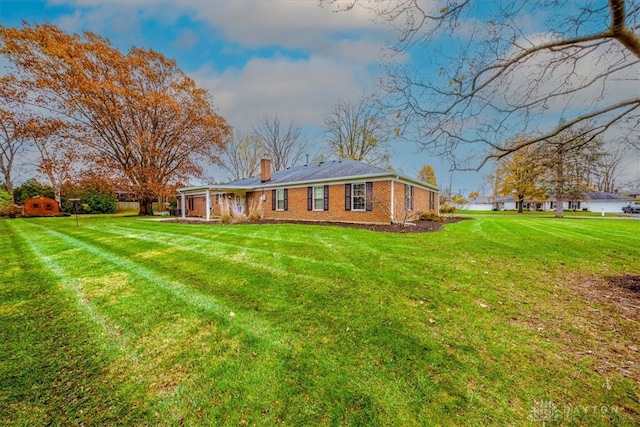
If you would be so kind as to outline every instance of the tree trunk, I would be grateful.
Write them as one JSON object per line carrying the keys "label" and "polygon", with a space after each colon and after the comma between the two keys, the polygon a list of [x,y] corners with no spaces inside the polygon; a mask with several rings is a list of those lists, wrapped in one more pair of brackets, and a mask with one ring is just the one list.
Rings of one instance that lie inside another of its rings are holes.
{"label": "tree trunk", "polygon": [[58,203],[61,207],[62,206],[61,197],[61,188],[59,185],[55,185],[54,188],[54,198]]}
{"label": "tree trunk", "polygon": [[14,187],[11,181],[11,179],[10,175],[6,175],[5,178],[5,185],[7,193],[11,196],[11,201],[15,203],[15,199],[13,193]]}
{"label": "tree trunk", "polygon": [[523,213],[523,200],[524,196],[520,195],[518,195],[518,200],[517,205],[518,213]]}
{"label": "tree trunk", "polygon": [[563,214],[564,210],[563,205],[563,200],[561,197],[557,197],[559,198],[556,198],[556,213],[555,217],[558,218],[563,218]]}
{"label": "tree trunk", "polygon": [[141,216],[152,216],[153,214],[153,199],[143,198],[142,198],[138,200],[140,208],[138,215]]}

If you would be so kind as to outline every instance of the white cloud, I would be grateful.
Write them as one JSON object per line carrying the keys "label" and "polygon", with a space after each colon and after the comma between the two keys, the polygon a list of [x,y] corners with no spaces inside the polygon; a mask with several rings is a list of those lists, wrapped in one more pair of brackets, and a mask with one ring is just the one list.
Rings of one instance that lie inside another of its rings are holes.
{"label": "white cloud", "polygon": [[[371,31],[374,27],[371,21],[372,15],[366,11],[358,8],[348,13],[335,13],[329,8],[320,7],[317,0],[300,0],[296,1],[278,0],[261,1],[251,0],[237,0],[235,1],[213,2],[187,1],[177,2],[181,6],[191,10],[196,19],[210,23],[212,27],[220,29],[227,38],[251,47],[259,47],[277,45],[292,48],[303,48],[313,50],[315,46],[322,45],[336,34],[358,30]],[[386,27],[378,26],[377,30],[386,31]]]}
{"label": "white cloud", "polygon": [[296,60],[284,57],[272,58],[256,58],[251,60],[241,69],[230,69],[218,74],[209,67],[204,67],[192,76],[197,83],[211,92],[222,115],[233,125],[242,130],[248,131],[263,117],[277,114],[284,119],[291,119],[300,125],[316,127],[322,125],[324,114],[340,99],[359,96],[367,85],[369,77],[365,69],[325,57],[316,56],[303,60]]}
{"label": "white cloud", "polygon": [[180,49],[190,51],[195,47],[199,40],[199,36],[193,31],[188,29],[181,32],[180,33],[173,43],[174,46]]}
{"label": "white cloud", "polygon": [[152,19],[167,25],[175,23],[179,17],[187,17],[197,22],[206,23],[212,29],[210,37],[217,37],[219,32],[230,42],[236,43],[248,48],[277,47],[315,53],[331,52],[335,45],[350,41],[367,55],[355,55],[355,58],[374,59],[370,52],[379,49],[379,45],[390,37],[389,26],[373,24],[373,13],[361,8],[356,8],[348,13],[337,13],[328,7],[320,7],[317,0],[278,0],[182,1],[178,0],[157,2],[142,0],[103,2],[88,0],[56,0],[53,4],[75,6],[76,12],[58,19],[58,24],[67,31],[78,31],[84,28],[89,28],[98,33],[105,31],[115,32],[117,39],[121,36],[140,37],[131,33],[140,32],[139,22],[146,19]]}

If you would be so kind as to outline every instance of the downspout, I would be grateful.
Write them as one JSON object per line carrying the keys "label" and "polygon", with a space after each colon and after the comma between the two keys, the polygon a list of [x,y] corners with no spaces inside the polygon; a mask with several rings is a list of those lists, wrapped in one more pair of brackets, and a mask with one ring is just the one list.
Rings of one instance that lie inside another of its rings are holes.
{"label": "downspout", "polygon": [[207,223],[210,219],[210,211],[211,207],[210,196],[210,189],[206,189],[205,192],[206,216],[205,214],[206,219]]}
{"label": "downspout", "polygon": [[390,202],[391,222],[394,223],[395,221],[395,207],[394,209],[395,203],[394,204],[395,196],[395,180],[399,178],[396,175],[395,179],[391,179],[391,188],[390,195],[391,199]]}

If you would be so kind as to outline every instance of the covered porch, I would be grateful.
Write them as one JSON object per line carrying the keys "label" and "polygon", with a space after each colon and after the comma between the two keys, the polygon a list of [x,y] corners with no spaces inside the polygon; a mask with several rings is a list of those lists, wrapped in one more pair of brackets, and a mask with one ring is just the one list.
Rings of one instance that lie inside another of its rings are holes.
{"label": "covered porch", "polygon": [[237,216],[238,215],[246,215],[247,209],[247,199],[245,190],[211,186],[203,186],[201,187],[191,187],[179,189],[180,211],[180,215],[183,220],[189,217],[197,217],[204,218],[205,221],[209,221],[214,217],[219,217],[225,215]]}

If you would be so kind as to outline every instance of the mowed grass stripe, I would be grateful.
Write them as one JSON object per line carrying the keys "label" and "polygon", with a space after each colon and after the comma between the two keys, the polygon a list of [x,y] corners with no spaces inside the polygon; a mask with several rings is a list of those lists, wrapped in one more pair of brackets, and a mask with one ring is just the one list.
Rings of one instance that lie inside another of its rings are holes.
{"label": "mowed grass stripe", "polygon": [[[209,238],[199,237],[193,237],[184,233],[164,231],[147,228],[142,229],[133,227],[112,226],[107,230],[101,230],[102,233],[108,233],[127,238],[133,238],[153,243],[155,246],[170,247],[180,251],[194,252],[214,258],[227,261],[231,257],[238,257],[242,260],[242,255],[250,254],[251,258],[246,260],[251,263],[252,259],[260,261],[259,268],[267,268],[268,272],[276,275],[283,274],[281,269],[287,261],[317,264],[321,267],[344,267],[333,258],[327,257],[312,258],[279,252],[275,249],[265,249],[252,246],[259,244],[260,238],[254,234],[251,241],[243,245],[235,243],[229,243],[221,240],[219,234],[212,234]],[[318,255],[317,251],[311,250],[308,252]],[[97,230],[94,226],[85,228]],[[305,274],[298,274],[304,278]]]}
{"label": "mowed grass stripe", "polygon": [[[122,330],[118,325],[111,323],[110,319],[100,313],[87,297],[78,280],[74,277],[69,276],[63,267],[55,261],[57,256],[46,255],[36,243],[41,240],[30,239],[20,227],[15,227],[15,222],[9,223],[13,232],[23,241],[42,263],[53,275],[56,281],[60,283],[68,290],[72,292],[79,307],[93,322],[97,324],[108,338],[109,345],[115,348],[123,348],[126,342],[126,337],[122,336]],[[80,255],[80,249],[76,249],[65,255],[70,257]]]}
{"label": "mowed grass stripe", "polygon": [[[108,250],[103,246],[93,245],[58,231],[38,225],[33,225],[39,227],[44,236],[48,235],[51,239],[43,238],[31,243],[39,256],[46,260],[48,265],[55,270],[57,274],[65,275],[65,264],[72,262],[74,258],[80,258],[78,252],[92,254],[97,264],[106,264],[108,268],[98,270],[99,265],[95,265],[97,271],[86,271],[89,276],[97,276],[105,272],[112,272],[114,267],[125,275],[119,280],[126,281],[135,281],[145,286],[151,285],[153,290],[159,289],[165,291],[182,303],[198,311],[203,311],[212,315],[215,320],[227,325],[230,321],[229,313],[234,311],[212,295],[196,291],[189,286],[148,267],[139,262],[133,261],[131,257],[116,255],[116,250]],[[271,335],[269,328],[256,324],[257,319],[245,318],[241,320],[236,318],[232,320],[235,327],[237,327],[245,322],[250,322],[246,329],[258,332],[263,339],[268,339]],[[60,241],[66,244],[65,249],[60,249]],[[46,248],[47,242],[56,242],[50,247]],[[82,296],[81,289],[74,289]],[[64,251],[71,251],[69,253],[60,253]],[[272,342],[278,342],[274,337]],[[101,240],[101,236],[95,240]]]}
{"label": "mowed grass stripe", "polygon": [[[160,420],[175,417],[174,422],[179,422],[184,413],[176,413],[173,404],[183,398],[186,390],[190,402],[194,392],[189,387],[196,379],[211,376],[211,383],[208,389],[196,392],[200,399],[213,399],[218,403],[205,411],[213,419],[225,419],[225,411],[234,406],[250,407],[256,393],[272,393],[292,382],[284,379],[263,384],[266,377],[274,378],[277,371],[286,373],[286,369],[278,369],[278,365],[289,359],[280,354],[287,353],[276,339],[270,339],[270,333],[244,321],[229,317],[229,312],[217,313],[220,307],[209,298],[162,285],[159,290],[170,290],[169,294],[184,297],[179,301],[162,295],[158,290],[159,278],[146,269],[83,242],[37,224],[14,221],[11,226],[37,229],[40,237],[33,245],[38,245],[39,256],[45,257],[48,267],[63,275],[63,281],[74,275],[93,306],[91,310],[94,321],[97,310],[122,328],[128,336],[119,356],[105,370],[111,375],[142,388],[149,395],[145,401],[155,407]],[[116,284],[103,281],[100,276],[110,277],[114,264],[125,275],[119,278],[133,288],[131,295],[121,296],[114,301],[110,298],[100,298],[103,287],[112,287]],[[82,270],[82,265],[76,265],[75,260],[89,260],[89,269]],[[145,290],[151,280],[152,293]],[[252,365],[258,360],[262,361],[257,367]]]}
{"label": "mowed grass stripe", "polygon": [[[173,277],[189,277],[189,286],[202,292],[218,295],[234,307],[236,313],[241,314],[243,309],[249,312],[257,310],[275,315],[282,311],[299,310],[299,316],[306,316],[305,305],[310,300],[317,302],[323,301],[327,304],[336,304],[345,295],[339,288],[328,298],[324,289],[336,288],[336,281],[342,282],[349,281],[359,288],[361,284],[348,277],[353,273],[353,268],[338,265],[315,262],[289,256],[260,250],[257,254],[249,248],[221,243],[214,239],[167,238],[166,234],[150,230],[135,233],[127,227],[111,227],[101,233],[115,233],[113,240],[96,239],[97,244],[106,245],[106,250],[116,251],[139,263],[143,262],[157,271]],[[126,246],[121,248],[110,247],[109,242],[116,243],[118,235],[137,239],[144,242],[147,250],[136,249],[130,253]],[[164,266],[172,263],[176,259],[180,259],[180,270],[161,271]],[[203,271],[210,271],[215,274],[199,277]],[[230,277],[230,280],[216,280],[216,277]],[[294,302],[292,307],[288,307],[292,298]]]}
{"label": "mowed grass stripe", "polygon": [[105,336],[105,330],[113,331],[109,321],[88,307],[88,303],[78,295],[75,285],[69,286],[69,281],[33,252],[32,237],[26,238],[12,222],[0,221],[0,250],[3,272],[0,279],[0,425],[33,425],[130,424],[150,416],[149,407],[141,397],[144,391],[111,370],[110,366],[120,357],[121,341],[111,333]]}
{"label": "mowed grass stripe", "polygon": [[[307,259],[280,253],[280,247],[275,247],[270,251],[260,249],[256,251],[248,242],[245,246],[233,245],[218,241],[215,231],[219,227],[203,226],[204,229],[211,230],[211,238],[192,238],[172,232],[157,231],[148,225],[144,230],[134,231],[129,227],[110,227],[106,232],[119,234],[125,237],[139,238],[150,244],[148,252],[131,253],[130,258],[142,260],[159,268],[164,264],[171,263],[171,258],[180,258],[184,275],[199,269],[213,269],[220,275],[228,274],[234,276],[234,283],[204,279],[193,285],[206,292],[219,292],[230,296],[234,291],[243,292],[242,288],[262,294],[260,299],[264,301],[270,298],[268,305],[278,309],[284,308],[276,302],[282,298],[276,293],[304,293],[306,298],[325,298],[322,293],[314,292],[315,288],[335,287],[336,282],[353,284],[352,290],[356,295],[365,296],[372,289],[386,288],[389,282],[366,266],[371,259],[375,262],[382,264],[391,272],[405,264],[395,262],[393,258],[387,255],[372,259],[369,253],[355,253],[337,263],[335,255],[327,262],[312,258]],[[415,272],[402,270],[391,276],[394,282],[415,282],[420,280]],[[240,304],[244,301],[254,301],[256,297],[238,292],[234,300]],[[338,303],[341,298],[353,298],[344,294],[340,289],[336,289],[334,298],[326,303]],[[178,224],[165,224],[165,228],[174,229]],[[162,247],[173,248],[173,250],[157,250]],[[247,230],[246,226],[240,226],[240,230]],[[353,257],[357,257],[359,262],[353,262]]]}

